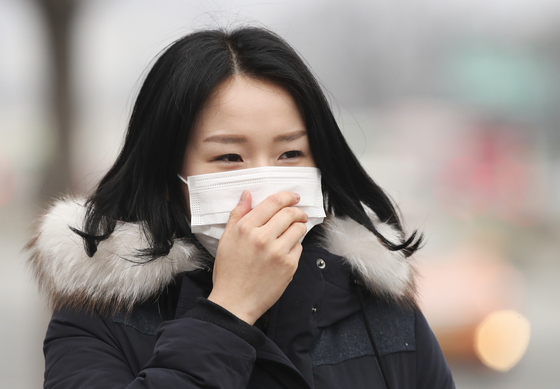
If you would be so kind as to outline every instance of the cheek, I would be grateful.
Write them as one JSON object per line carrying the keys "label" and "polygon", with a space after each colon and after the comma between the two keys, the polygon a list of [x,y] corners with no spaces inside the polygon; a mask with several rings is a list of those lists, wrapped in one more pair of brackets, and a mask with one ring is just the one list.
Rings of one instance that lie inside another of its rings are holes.
{"label": "cheek", "polygon": [[307,164],[304,166],[309,167],[316,167],[316,165],[313,156],[310,150],[308,157],[305,162]]}
{"label": "cheek", "polygon": [[[183,165],[181,173],[181,175],[185,180],[188,176],[192,175],[192,168],[189,167],[191,167],[193,163],[192,159],[193,155],[192,156],[193,152],[187,148],[187,152],[185,154],[183,161]],[[185,184],[183,182],[184,188],[187,188]]]}
{"label": "cheek", "polygon": [[181,175],[186,179],[188,176],[192,176],[207,173],[211,171],[208,171],[207,155],[208,151],[205,149],[202,150],[198,149],[192,149],[188,148],[184,158],[183,166]]}

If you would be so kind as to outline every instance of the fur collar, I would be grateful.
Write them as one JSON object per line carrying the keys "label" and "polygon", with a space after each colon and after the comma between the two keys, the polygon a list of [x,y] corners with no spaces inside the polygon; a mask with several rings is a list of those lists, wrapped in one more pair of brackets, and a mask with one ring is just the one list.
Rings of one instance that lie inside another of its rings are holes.
{"label": "fur collar", "polygon": [[[169,254],[165,257],[143,265],[133,261],[139,249],[147,248],[149,244],[139,223],[119,223],[110,238],[101,242],[95,255],[91,258],[86,255],[82,239],[68,228],[81,228],[85,213],[84,201],[69,198],[56,202],[38,224],[37,233],[27,246],[31,254],[29,262],[40,289],[46,296],[51,307],[56,310],[66,307],[89,310],[125,309],[130,310],[135,303],[142,302],[158,294],[173,281],[177,274],[203,267],[207,256],[191,243],[177,240]],[[369,290],[376,294],[407,305],[415,306],[415,271],[413,265],[400,253],[387,250],[372,233],[351,219],[327,218],[323,224],[323,234],[321,246],[334,254],[344,257]],[[375,216],[371,215],[376,227],[388,240],[398,242],[402,235],[392,227],[379,221]]]}

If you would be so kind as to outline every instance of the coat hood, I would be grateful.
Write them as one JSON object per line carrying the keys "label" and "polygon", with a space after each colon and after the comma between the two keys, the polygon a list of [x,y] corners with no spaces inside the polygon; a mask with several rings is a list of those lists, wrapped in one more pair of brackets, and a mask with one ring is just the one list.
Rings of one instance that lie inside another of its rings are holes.
{"label": "coat hood", "polygon": [[[119,223],[109,238],[100,242],[96,253],[91,258],[86,254],[82,238],[71,231],[70,227],[82,229],[86,210],[83,199],[66,198],[55,202],[46,214],[39,220],[36,233],[26,247],[31,253],[29,263],[40,289],[54,310],[69,307],[79,310],[100,311],[125,309],[130,310],[134,304],[143,302],[158,295],[180,273],[204,267],[209,256],[194,244],[184,240],[176,240],[169,254],[164,257],[144,264],[136,258],[140,250],[150,247],[141,223]],[[415,270],[410,260],[400,252],[390,251],[367,229],[349,218],[331,218],[326,219],[322,226],[323,232],[319,245],[334,254],[345,258],[353,271],[373,294],[396,301],[402,304],[415,306]],[[374,214],[370,213],[372,221],[380,233],[388,240],[394,242],[402,242],[402,234],[390,225],[380,222]]]}

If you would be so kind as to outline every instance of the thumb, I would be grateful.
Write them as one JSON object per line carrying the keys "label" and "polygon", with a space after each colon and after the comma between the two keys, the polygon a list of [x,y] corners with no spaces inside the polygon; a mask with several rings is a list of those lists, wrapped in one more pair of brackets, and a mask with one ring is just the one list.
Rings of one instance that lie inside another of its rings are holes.
{"label": "thumb", "polygon": [[252,198],[251,194],[248,190],[244,190],[240,198],[240,200],[236,207],[231,211],[227,225],[231,225],[235,224],[251,210]]}

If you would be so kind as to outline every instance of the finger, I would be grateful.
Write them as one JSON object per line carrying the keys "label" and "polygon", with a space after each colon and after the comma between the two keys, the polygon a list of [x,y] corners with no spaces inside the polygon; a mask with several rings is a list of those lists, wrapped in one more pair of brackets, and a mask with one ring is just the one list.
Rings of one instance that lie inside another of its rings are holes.
{"label": "finger", "polygon": [[280,236],[294,223],[298,222],[305,223],[308,221],[308,217],[306,213],[302,210],[298,208],[294,207],[285,207],[278,211],[265,225],[261,227],[264,233],[272,237],[276,238]]}
{"label": "finger", "polygon": [[294,256],[292,257],[297,258],[297,259],[299,263],[299,257],[300,259],[303,249],[303,247],[300,241],[298,240],[294,245],[289,252],[289,255]]}
{"label": "finger", "polygon": [[307,231],[307,226],[303,223],[297,222],[292,224],[289,228],[286,229],[282,235],[277,238],[277,243],[285,247],[285,252],[291,251],[295,245],[300,243],[299,241],[304,237]]}
{"label": "finger", "polygon": [[299,195],[293,192],[283,191],[269,196],[255,207],[246,217],[248,223],[260,227],[267,223],[280,209],[294,205],[298,203],[300,199]]}
{"label": "finger", "polygon": [[250,191],[244,190],[241,195],[240,200],[236,207],[231,211],[228,221],[226,225],[226,229],[230,228],[234,225],[244,216],[251,211],[252,197]]}

